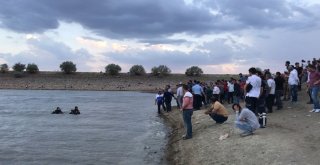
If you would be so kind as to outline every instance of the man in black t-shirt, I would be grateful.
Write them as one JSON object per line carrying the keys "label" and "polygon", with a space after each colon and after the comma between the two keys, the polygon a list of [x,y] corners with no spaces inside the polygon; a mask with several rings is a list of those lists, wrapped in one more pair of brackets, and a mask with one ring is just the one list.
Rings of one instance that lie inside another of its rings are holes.
{"label": "man in black t-shirt", "polygon": [[275,94],[276,100],[277,110],[278,110],[282,109],[283,105],[282,107],[281,95],[282,96],[284,91],[284,87],[285,79],[282,77],[280,72],[276,72],[276,78],[274,79],[275,81],[276,86],[275,90]]}
{"label": "man in black t-shirt", "polygon": [[295,65],[295,67],[298,73],[299,82],[298,86],[298,90],[301,90],[301,82],[303,70],[303,66],[302,68],[298,62],[296,62]]}

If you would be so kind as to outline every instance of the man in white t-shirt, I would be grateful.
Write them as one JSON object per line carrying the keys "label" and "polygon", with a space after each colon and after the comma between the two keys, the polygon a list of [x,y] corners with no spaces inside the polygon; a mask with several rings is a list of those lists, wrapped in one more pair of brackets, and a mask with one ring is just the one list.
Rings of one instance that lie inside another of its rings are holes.
{"label": "man in white t-shirt", "polygon": [[245,97],[246,106],[249,109],[253,112],[256,113],[258,99],[260,95],[261,82],[261,78],[255,74],[257,74],[257,72],[256,68],[253,67],[249,69],[249,76],[247,80],[244,88],[246,93],[246,99]]}
{"label": "man in white t-shirt", "polygon": [[290,73],[289,76],[288,81],[289,87],[290,85],[291,98],[293,99],[290,101],[294,103],[297,102],[297,94],[299,81],[298,74],[297,70],[292,66],[289,66],[288,69]]}
{"label": "man in white t-shirt", "polygon": [[268,110],[268,113],[272,113],[273,112],[272,108],[274,104],[275,96],[275,91],[276,85],[274,80],[271,75],[272,74],[266,74],[267,82],[269,91],[267,91],[268,93],[266,100],[266,106]]}

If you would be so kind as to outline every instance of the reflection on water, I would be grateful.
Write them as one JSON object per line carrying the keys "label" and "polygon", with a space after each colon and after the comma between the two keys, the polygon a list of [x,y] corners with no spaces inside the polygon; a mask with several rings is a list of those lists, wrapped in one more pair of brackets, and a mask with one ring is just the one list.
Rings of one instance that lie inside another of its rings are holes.
{"label": "reflection on water", "polygon": [[[154,95],[152,94],[133,92],[112,92],[90,91],[66,91],[24,90],[0,90],[0,160],[1,164],[162,164],[161,159],[166,140],[165,137],[165,128],[161,119],[157,117],[154,105]],[[67,113],[75,106],[78,106],[82,115],[71,115]],[[66,114],[50,114],[58,105]]]}

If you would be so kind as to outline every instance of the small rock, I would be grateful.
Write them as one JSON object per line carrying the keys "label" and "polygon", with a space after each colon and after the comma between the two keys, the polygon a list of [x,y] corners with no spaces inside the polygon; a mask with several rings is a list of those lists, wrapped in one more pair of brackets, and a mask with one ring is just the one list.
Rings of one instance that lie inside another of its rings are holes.
{"label": "small rock", "polygon": [[229,134],[227,133],[225,134],[220,136],[219,139],[220,141],[224,140],[229,137]]}
{"label": "small rock", "polygon": [[311,117],[311,115],[306,115],[307,117]]}

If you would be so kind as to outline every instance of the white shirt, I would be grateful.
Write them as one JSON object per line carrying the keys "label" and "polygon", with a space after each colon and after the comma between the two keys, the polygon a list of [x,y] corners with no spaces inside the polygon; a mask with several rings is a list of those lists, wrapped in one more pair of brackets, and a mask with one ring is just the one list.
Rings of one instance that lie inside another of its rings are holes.
{"label": "white shirt", "polygon": [[299,81],[298,74],[296,69],[294,69],[290,71],[288,82],[289,85],[298,85],[299,83]]}
{"label": "white shirt", "polygon": [[228,92],[234,92],[234,84],[233,84],[229,82],[227,84],[228,88]]}
{"label": "white shirt", "polygon": [[177,88],[177,96],[183,96],[183,90],[182,86],[181,86]]}
{"label": "white shirt", "polygon": [[260,94],[261,82],[261,78],[256,75],[252,75],[250,76],[249,76],[246,82],[246,84],[250,84],[249,83],[252,85],[252,89],[245,95],[249,97],[254,97],[258,98]]}
{"label": "white shirt", "polygon": [[214,86],[213,91],[212,93],[215,94],[220,94],[220,88],[218,86]]}
{"label": "white shirt", "polygon": [[274,80],[270,78],[270,79],[267,80],[268,85],[270,88],[270,93],[268,94],[275,94],[275,91],[276,85]]}

